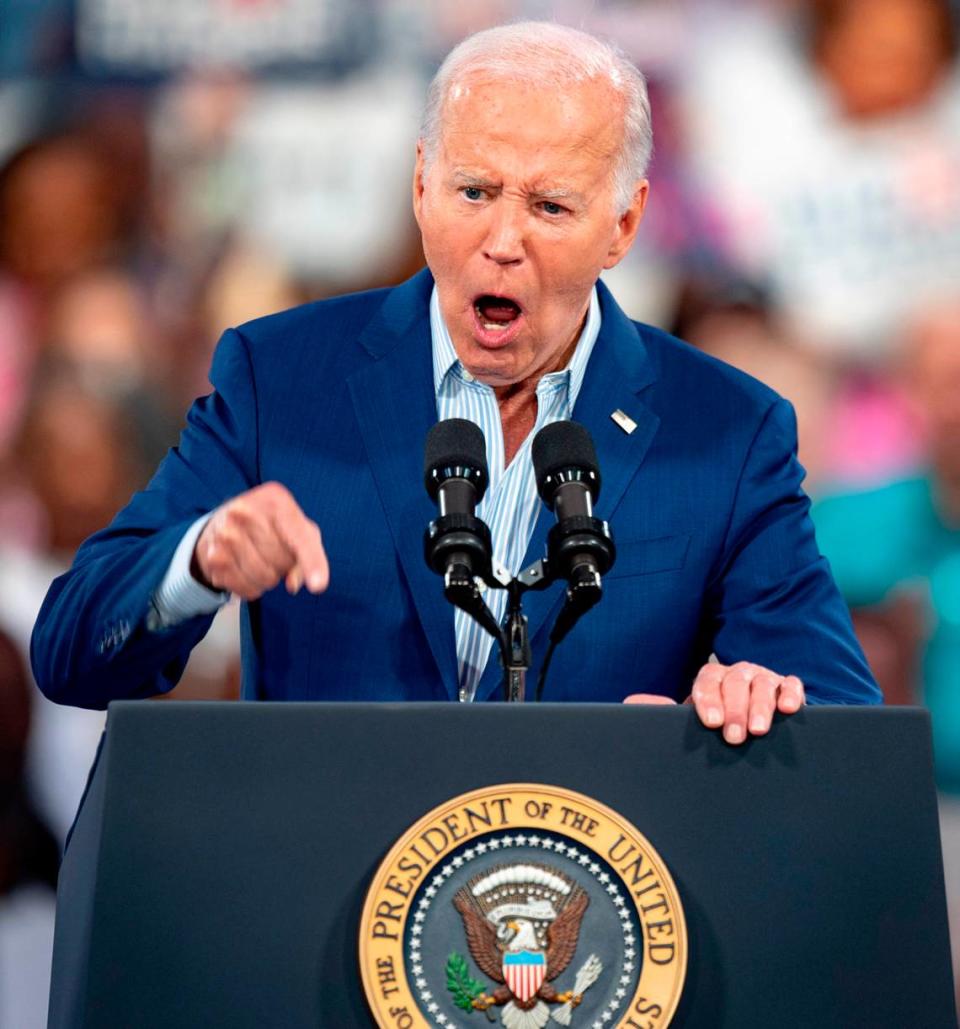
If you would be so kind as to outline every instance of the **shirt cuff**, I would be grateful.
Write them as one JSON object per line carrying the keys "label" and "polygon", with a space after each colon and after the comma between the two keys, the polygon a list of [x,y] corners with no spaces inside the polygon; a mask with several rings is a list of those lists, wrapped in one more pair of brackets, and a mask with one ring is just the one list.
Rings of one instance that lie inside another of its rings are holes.
{"label": "shirt cuff", "polygon": [[229,600],[229,593],[209,589],[197,581],[191,574],[190,567],[196,542],[211,514],[205,514],[196,520],[189,528],[178,545],[163,579],[151,599],[151,606],[147,616],[147,629],[153,632],[162,631],[197,616],[212,613]]}

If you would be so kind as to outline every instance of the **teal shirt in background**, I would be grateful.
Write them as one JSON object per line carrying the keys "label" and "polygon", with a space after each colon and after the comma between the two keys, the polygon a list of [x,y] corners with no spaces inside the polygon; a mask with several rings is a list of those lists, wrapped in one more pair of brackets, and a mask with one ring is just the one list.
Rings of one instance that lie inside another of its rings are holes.
{"label": "teal shirt in background", "polygon": [[828,559],[842,594],[852,607],[877,605],[903,591],[921,598],[926,612],[927,630],[922,657],[922,698],[932,715],[936,770],[941,789],[960,792],[960,530],[944,525],[934,502],[933,485],[929,477],[917,477],[873,489],[829,496],[813,506],[812,514],[821,551]]}

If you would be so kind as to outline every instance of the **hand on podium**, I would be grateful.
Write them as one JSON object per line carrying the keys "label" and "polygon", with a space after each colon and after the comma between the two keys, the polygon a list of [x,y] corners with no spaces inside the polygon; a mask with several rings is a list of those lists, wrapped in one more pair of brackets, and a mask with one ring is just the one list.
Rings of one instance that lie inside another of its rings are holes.
{"label": "hand on podium", "polygon": [[[710,662],[700,669],[686,703],[693,704],[702,723],[709,728],[721,728],[727,744],[740,745],[749,735],[765,735],[769,730],[774,713],[793,714],[801,708],[805,701],[803,684],[799,678],[791,675],[785,676],[750,662],[739,662],[731,666]],[[676,704],[671,698],[651,694],[633,694],[624,699],[626,703]]]}

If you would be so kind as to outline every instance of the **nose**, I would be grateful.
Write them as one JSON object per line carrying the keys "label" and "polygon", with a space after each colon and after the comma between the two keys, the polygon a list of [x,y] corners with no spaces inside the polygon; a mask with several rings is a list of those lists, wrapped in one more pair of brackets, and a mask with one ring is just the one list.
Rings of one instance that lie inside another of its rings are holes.
{"label": "nose", "polygon": [[490,221],[483,249],[484,256],[500,265],[511,265],[520,263],[524,257],[524,241],[523,222],[524,212],[502,197],[490,207]]}

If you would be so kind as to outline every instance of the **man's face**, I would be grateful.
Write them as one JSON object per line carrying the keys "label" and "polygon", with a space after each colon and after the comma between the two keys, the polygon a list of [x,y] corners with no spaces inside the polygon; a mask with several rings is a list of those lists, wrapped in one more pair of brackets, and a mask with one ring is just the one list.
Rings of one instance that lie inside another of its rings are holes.
{"label": "man's face", "polygon": [[538,377],[565,364],[582,327],[592,288],[601,271],[618,263],[634,239],[646,198],[647,182],[640,183],[629,211],[620,214],[615,204],[613,170],[622,135],[622,101],[608,84],[590,81],[563,92],[542,90],[535,85],[493,80],[474,73],[454,83],[445,102],[441,135],[435,158],[427,169],[419,149],[414,185],[414,208],[422,234],[425,257],[436,281],[441,308],[459,358],[469,373],[492,386],[505,386]]}

